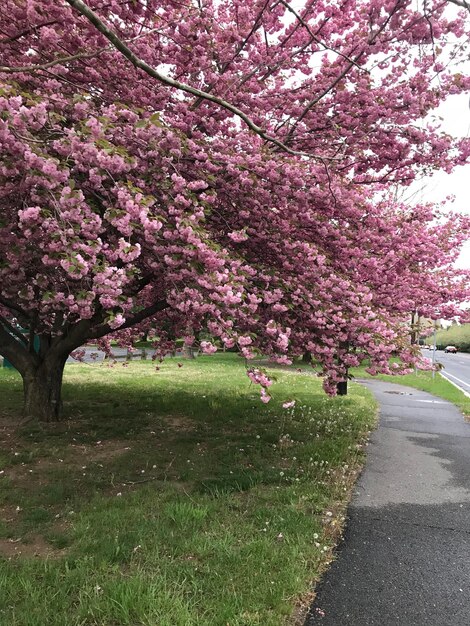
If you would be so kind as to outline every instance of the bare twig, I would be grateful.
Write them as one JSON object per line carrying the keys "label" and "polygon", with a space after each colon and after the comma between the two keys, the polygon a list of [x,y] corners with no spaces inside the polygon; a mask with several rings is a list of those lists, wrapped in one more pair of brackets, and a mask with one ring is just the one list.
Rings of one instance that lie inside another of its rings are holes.
{"label": "bare twig", "polygon": [[130,485],[135,485],[157,480],[162,480],[158,477],[151,477],[140,480],[134,481],[128,480],[124,482],[120,483],[125,486]]}

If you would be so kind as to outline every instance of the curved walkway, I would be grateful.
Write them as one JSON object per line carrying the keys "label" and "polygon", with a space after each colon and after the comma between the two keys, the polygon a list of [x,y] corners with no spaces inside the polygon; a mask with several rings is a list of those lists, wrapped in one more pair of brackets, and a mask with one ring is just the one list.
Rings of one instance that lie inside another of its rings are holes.
{"label": "curved walkway", "polygon": [[357,484],[348,512],[348,521],[343,541],[335,561],[319,586],[317,596],[306,622],[306,626],[470,626],[470,424],[465,422],[457,408],[449,402],[409,387],[377,381],[363,381],[380,403],[380,422],[370,441],[366,466]]}

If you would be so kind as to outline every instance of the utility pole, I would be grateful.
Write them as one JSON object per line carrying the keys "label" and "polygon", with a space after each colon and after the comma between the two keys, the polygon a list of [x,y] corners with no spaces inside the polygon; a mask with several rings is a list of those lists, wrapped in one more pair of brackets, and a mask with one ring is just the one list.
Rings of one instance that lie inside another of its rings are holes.
{"label": "utility pole", "polygon": [[434,381],[435,377],[435,371],[434,367],[435,363],[436,341],[436,322],[434,322],[434,330],[432,358],[432,368],[433,366],[432,373],[432,378]]}

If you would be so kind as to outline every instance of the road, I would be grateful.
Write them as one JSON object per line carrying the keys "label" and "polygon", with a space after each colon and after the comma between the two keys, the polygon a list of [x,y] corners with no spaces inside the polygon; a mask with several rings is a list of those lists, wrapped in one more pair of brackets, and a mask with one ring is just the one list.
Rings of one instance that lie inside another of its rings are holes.
{"label": "road", "polygon": [[[85,350],[85,355],[82,360],[83,362],[90,363],[101,363],[104,359],[105,353],[97,349],[96,347],[85,346],[79,350]],[[113,349],[113,355],[121,360],[125,359],[127,353],[127,349],[123,348],[115,347]],[[80,363],[75,359],[69,357],[66,363]],[[141,351],[137,348],[136,353],[140,356]]]}
{"label": "road", "polygon": [[[92,346],[84,346],[79,350],[85,350],[85,356],[79,361],[71,357],[67,358],[67,363],[77,363],[81,362],[90,363],[95,363],[99,364],[102,363],[105,357],[105,353]],[[112,350],[113,357],[120,361],[125,360],[127,353],[127,349],[114,346]],[[135,348],[133,355],[133,359],[137,360],[141,358],[142,352],[142,348]],[[154,352],[154,348],[146,348],[146,356],[149,360]],[[175,354],[175,356],[181,356],[182,352],[179,349]]]}
{"label": "road", "polygon": [[[443,364],[444,368],[441,373],[450,380],[468,393],[470,393],[470,353],[445,354],[444,350],[440,350],[435,352],[435,360]],[[429,358],[432,358],[432,351],[428,350],[424,350],[423,355]]]}

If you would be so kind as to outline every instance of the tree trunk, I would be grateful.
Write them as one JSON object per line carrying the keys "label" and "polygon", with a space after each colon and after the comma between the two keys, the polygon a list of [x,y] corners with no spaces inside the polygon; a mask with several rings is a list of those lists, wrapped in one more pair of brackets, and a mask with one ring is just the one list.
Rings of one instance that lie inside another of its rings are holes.
{"label": "tree trunk", "polygon": [[184,344],[182,348],[182,357],[186,359],[194,359],[195,357],[194,350],[193,346],[191,346]]}
{"label": "tree trunk", "polygon": [[24,397],[24,401],[23,414],[25,419],[36,419],[43,422],[55,422],[60,421],[62,404],[61,398],[61,394],[63,374],[66,358],[62,358],[51,361],[45,361],[38,367],[33,370],[29,370],[23,377]]}

